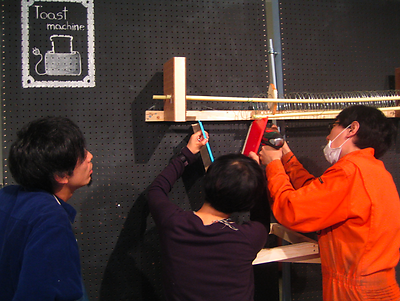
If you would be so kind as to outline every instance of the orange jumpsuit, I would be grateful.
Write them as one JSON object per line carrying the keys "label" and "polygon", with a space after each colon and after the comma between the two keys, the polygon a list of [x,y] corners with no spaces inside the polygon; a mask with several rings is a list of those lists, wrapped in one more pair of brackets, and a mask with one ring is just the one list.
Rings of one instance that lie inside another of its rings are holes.
{"label": "orange jumpsuit", "polygon": [[395,278],[395,268],[399,260],[400,234],[400,205],[399,196],[392,177],[381,161],[374,158],[374,149],[368,148],[349,153],[328,169],[322,176],[317,178],[308,173],[292,153],[285,154],[281,160],[273,160],[266,168],[271,207],[278,222],[293,230],[301,232],[318,232],[323,282],[323,299],[335,301],[374,300],[400,300],[400,290]]}

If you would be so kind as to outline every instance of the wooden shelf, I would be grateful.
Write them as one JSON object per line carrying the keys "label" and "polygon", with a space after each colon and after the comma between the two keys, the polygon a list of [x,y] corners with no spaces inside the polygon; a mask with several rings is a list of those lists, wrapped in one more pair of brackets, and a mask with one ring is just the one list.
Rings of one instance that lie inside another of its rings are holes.
{"label": "wooden shelf", "polygon": [[289,245],[279,246],[278,247],[261,249],[253,263],[253,265],[262,264],[272,262],[284,262],[307,263],[321,263],[320,259],[318,242],[299,233],[288,229],[277,223],[271,223],[270,233],[275,235],[292,244]]}

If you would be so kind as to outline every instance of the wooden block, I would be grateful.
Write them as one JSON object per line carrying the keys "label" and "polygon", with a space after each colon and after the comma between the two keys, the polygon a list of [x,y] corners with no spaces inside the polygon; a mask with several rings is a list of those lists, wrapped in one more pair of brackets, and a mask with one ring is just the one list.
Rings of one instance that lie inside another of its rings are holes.
{"label": "wooden block", "polygon": [[[268,93],[268,98],[277,99],[278,97],[278,93],[277,89],[276,89],[274,84],[270,84],[269,86]],[[272,112],[272,114],[276,114],[277,107],[277,103],[276,102],[274,103],[268,103],[269,108]]]}
{"label": "wooden block", "polygon": [[[200,153],[203,163],[205,169],[207,172],[208,167],[210,166],[212,162],[209,152],[205,146],[200,149]],[[201,130],[200,125],[197,123],[192,125],[193,131],[195,133],[200,130]]]}
{"label": "wooden block", "polygon": [[149,110],[145,112],[145,121],[148,122],[152,121],[154,122],[158,122],[165,121],[164,115],[164,111],[155,111]]}
{"label": "wooden block", "polygon": [[173,57],[164,64],[163,73],[164,71],[164,95],[170,95],[171,97],[164,100],[164,121],[186,122],[186,57]]}
{"label": "wooden block", "polygon": [[[400,90],[400,67],[399,67],[395,69],[395,90]],[[398,105],[400,105],[400,101],[398,99],[396,103]],[[398,114],[397,112],[396,117],[399,117],[399,113]]]}

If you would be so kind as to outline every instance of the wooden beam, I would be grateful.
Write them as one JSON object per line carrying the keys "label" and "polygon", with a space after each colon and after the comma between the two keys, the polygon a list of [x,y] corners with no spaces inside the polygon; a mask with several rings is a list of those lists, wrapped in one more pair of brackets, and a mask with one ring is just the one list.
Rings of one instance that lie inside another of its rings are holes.
{"label": "wooden beam", "polygon": [[[395,90],[400,90],[400,67],[396,68],[395,69]],[[397,105],[400,105],[400,100],[397,100]],[[400,117],[400,115],[399,113],[398,116],[395,117]]]}
{"label": "wooden beam", "polygon": [[[200,153],[205,170],[206,172],[208,168],[210,166],[212,162],[209,154],[206,147],[204,146],[200,149]],[[192,125],[193,131],[195,133],[201,129],[198,123]]]}
{"label": "wooden beam", "polygon": [[182,122],[186,121],[186,57],[173,57],[164,64],[163,72],[164,84],[164,95],[170,96],[164,100],[164,121],[169,121]]}
{"label": "wooden beam", "polygon": [[[271,120],[284,120],[305,119],[309,120],[314,119],[333,119],[338,115],[340,111],[328,111],[312,112],[290,111],[292,112],[281,111],[277,114],[273,114],[269,111],[247,110],[216,110],[194,111],[190,110],[186,112],[186,119],[181,121],[195,121],[199,120],[206,121],[236,121],[243,120],[241,121],[252,120],[267,117]],[[166,112],[162,111],[155,111],[149,110],[145,112],[145,122],[176,121],[178,120],[171,120],[164,118]],[[381,108],[382,111],[387,118],[400,117],[400,107],[389,107],[385,108]]]}

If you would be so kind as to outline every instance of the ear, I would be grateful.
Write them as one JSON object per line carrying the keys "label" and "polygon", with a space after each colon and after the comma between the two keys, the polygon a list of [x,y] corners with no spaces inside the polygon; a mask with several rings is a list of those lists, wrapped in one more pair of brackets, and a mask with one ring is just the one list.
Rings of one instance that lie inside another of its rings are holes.
{"label": "ear", "polygon": [[60,184],[67,184],[69,180],[69,179],[68,175],[64,174],[55,174],[54,177],[55,181]]}
{"label": "ear", "polygon": [[360,127],[360,123],[359,125],[358,121],[353,121],[350,126],[349,128],[349,132],[348,133],[347,138],[350,138],[357,135],[357,133]]}

